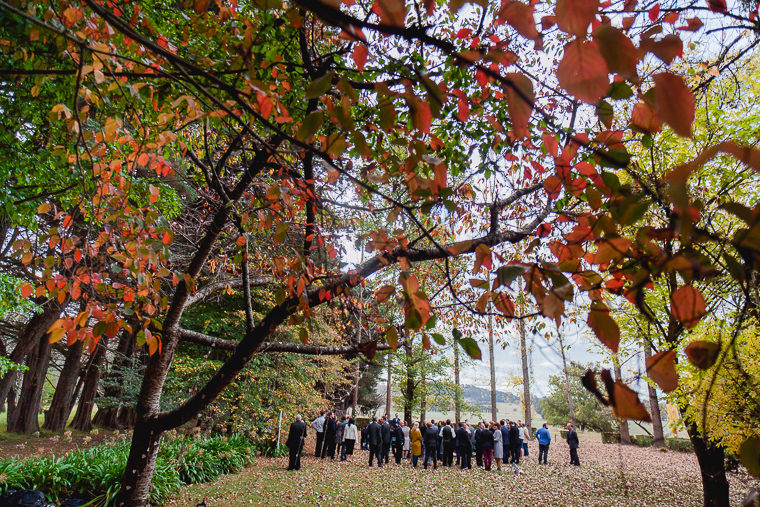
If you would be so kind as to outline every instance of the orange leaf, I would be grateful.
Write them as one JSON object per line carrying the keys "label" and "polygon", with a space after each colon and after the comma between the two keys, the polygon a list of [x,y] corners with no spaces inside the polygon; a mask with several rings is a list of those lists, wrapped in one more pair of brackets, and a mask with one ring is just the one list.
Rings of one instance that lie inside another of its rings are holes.
{"label": "orange leaf", "polygon": [[576,97],[588,103],[595,104],[605,95],[609,87],[608,67],[595,42],[585,42],[578,40],[566,44],[564,55],[557,68],[557,75],[560,85]]}
{"label": "orange leaf", "polygon": [[376,0],[375,5],[375,10],[380,16],[382,23],[398,26],[404,26],[405,18],[407,12],[405,2],[404,0]]}
{"label": "orange leaf", "polygon": [[159,193],[159,189],[153,185],[149,185],[149,192],[150,194],[149,201],[151,204],[155,203],[158,199]]}
{"label": "orange leaf", "polygon": [[168,245],[171,241],[172,238],[170,233],[169,231],[165,231],[162,237],[162,242],[164,245]]}
{"label": "orange leaf", "polygon": [[550,175],[543,181],[543,185],[547,193],[551,199],[556,199],[559,195],[561,191],[562,187],[562,183],[560,179],[556,176]]}
{"label": "orange leaf", "polygon": [[662,123],[659,117],[652,108],[644,102],[640,102],[634,106],[631,117],[631,125],[647,133],[652,133],[659,132],[662,127]]}
{"label": "orange leaf", "polygon": [[592,308],[589,313],[587,322],[602,343],[617,354],[620,338],[620,332],[618,324],[610,317],[608,308]]}
{"label": "orange leaf", "polygon": [[558,27],[565,32],[581,36],[585,36],[589,25],[593,20],[597,12],[599,3],[598,0],[558,0],[556,8],[556,18]]}
{"label": "orange leaf", "polygon": [[647,359],[646,364],[647,373],[650,378],[658,384],[661,389],[666,392],[670,392],[676,389],[678,385],[678,376],[675,367],[676,352],[672,350],[662,351]]}
{"label": "orange leaf", "polygon": [[377,303],[381,303],[385,301],[392,295],[396,292],[396,288],[390,285],[386,285],[377,290],[376,297]]}
{"label": "orange leaf", "polygon": [[366,46],[362,44],[356,43],[353,48],[352,56],[357,66],[360,71],[364,71],[365,65],[368,55],[368,50]]}
{"label": "orange leaf", "polygon": [[508,109],[516,139],[517,138],[529,137],[529,121],[533,108],[534,97],[533,85],[530,79],[522,73],[509,73],[505,76],[513,85],[506,87],[506,96],[508,103]]}
{"label": "orange leaf", "polygon": [[593,31],[594,40],[598,42],[598,46],[601,53],[605,60],[610,71],[618,74],[624,78],[634,82],[638,78],[636,67],[639,60],[638,51],[629,38],[620,29],[607,25],[601,25]]}
{"label": "orange leaf", "polygon": [[535,24],[532,7],[519,1],[508,1],[503,4],[499,14],[499,19],[506,22],[513,27],[522,36],[532,40],[538,38],[538,33]]}
{"label": "orange leaf", "polygon": [[615,416],[621,419],[630,419],[651,422],[651,417],[639,399],[637,393],[618,380],[614,382],[613,394],[611,398],[612,409]]}
{"label": "orange leaf", "polygon": [[683,137],[691,137],[691,126],[695,117],[695,100],[691,91],[680,76],[666,72],[654,75],[655,109],[661,119],[669,125],[675,133]]}
{"label": "orange leaf", "polygon": [[33,289],[32,285],[28,284],[24,284],[21,288],[21,296],[24,298],[29,298],[33,291]]}
{"label": "orange leaf", "polygon": [[690,343],[685,349],[685,353],[690,362],[700,369],[706,370],[714,364],[718,357],[720,350],[719,344],[712,342],[698,340]]}
{"label": "orange leaf", "polygon": [[515,308],[514,304],[511,300],[505,293],[494,294],[493,300],[494,304],[499,311],[507,317],[515,317]]}
{"label": "orange leaf", "polygon": [[701,293],[696,289],[689,285],[685,285],[674,291],[671,297],[671,314],[688,329],[695,327],[706,312],[705,301]]}

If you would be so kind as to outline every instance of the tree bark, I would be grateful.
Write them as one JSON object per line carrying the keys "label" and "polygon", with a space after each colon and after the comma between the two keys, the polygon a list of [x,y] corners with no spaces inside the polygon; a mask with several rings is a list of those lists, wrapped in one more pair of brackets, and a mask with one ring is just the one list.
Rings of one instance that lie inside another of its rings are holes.
{"label": "tree bark", "polygon": [[50,407],[45,413],[45,417],[43,428],[57,432],[63,431],[68,420],[71,410],[71,398],[78,379],[81,367],[80,363],[84,345],[82,341],[77,340],[69,347],[64,365],[58,380],[52,401]]}
{"label": "tree bark", "polygon": [[703,499],[705,507],[726,507],[730,506],[729,497],[729,486],[725,472],[724,450],[701,435],[693,422],[687,422],[687,428],[689,437],[693,445],[699,463],[703,487]]}
{"label": "tree bark", "polygon": [[422,390],[422,394],[420,404],[420,421],[424,422],[426,417],[426,412],[427,392],[425,382],[425,373],[424,368],[421,373],[421,380],[419,385]]}
{"label": "tree bark", "polygon": [[[494,342],[493,337],[493,332],[492,317],[489,312],[488,319],[488,336],[489,356],[490,378],[491,415],[491,421],[497,421],[496,385],[495,376]],[[489,279],[489,285],[490,283],[490,277]]]}
{"label": "tree bark", "polygon": [[37,345],[29,355],[27,359],[27,365],[29,369],[25,372],[19,399],[14,411],[8,414],[7,431],[17,433],[30,434],[40,430],[38,419],[38,415],[40,411],[43,387],[45,382],[52,348],[46,332],[38,340]]}
{"label": "tree bark", "polygon": [[455,388],[454,404],[455,408],[455,421],[458,428],[461,417],[462,393],[460,383],[460,373],[459,350],[459,344],[454,342],[454,366]]}
{"label": "tree bark", "polygon": [[561,357],[563,365],[563,370],[565,381],[565,390],[572,424],[575,428],[577,426],[575,414],[574,403],[571,392],[571,387],[568,368],[562,334],[558,325],[557,330]]}
{"label": "tree bark", "polygon": [[[627,445],[631,445],[632,443],[627,419],[618,419],[619,426],[620,430],[620,439],[621,443]],[[613,364],[614,372],[616,380],[623,382],[620,363],[618,354],[613,354]]]}
{"label": "tree bark", "polygon": [[[41,337],[47,334],[47,331],[50,327],[59,317],[63,307],[56,299],[44,304],[41,312],[34,315],[29,321],[20,335],[19,340],[9,357],[10,360],[18,364],[22,363],[26,355],[38,344]],[[0,400],[5,400],[8,396],[11,389],[15,381],[17,373],[16,371],[9,371],[0,381]]]}
{"label": "tree bark", "polygon": [[405,384],[404,407],[404,421],[411,426],[412,420],[412,410],[415,388],[413,375],[412,356],[413,354],[411,346],[405,346],[406,362],[406,377]]}
{"label": "tree bark", "polygon": [[526,340],[525,324],[523,319],[519,319],[518,325],[520,336],[521,358],[523,382],[524,410],[524,415],[525,425],[532,436],[532,401],[530,385],[530,377],[528,355]]}
{"label": "tree bark", "polygon": [[[664,447],[665,444],[661,413],[656,388],[650,384],[648,384],[648,391],[650,410],[652,419],[653,433],[653,447]],[[651,346],[649,342],[645,340],[644,347],[644,355],[646,361],[652,356],[651,351]]]}
{"label": "tree bark", "polygon": [[392,391],[392,372],[391,374],[392,356],[390,352],[387,355],[387,372],[386,395],[386,416],[390,418],[391,410],[391,405],[392,401],[391,397]]}
{"label": "tree bark", "polygon": [[104,335],[100,339],[93,354],[90,359],[81,395],[75,416],[71,424],[72,428],[82,431],[90,431],[92,428],[92,413],[94,409],[98,386],[101,374],[101,370],[105,362],[108,338]]}
{"label": "tree bark", "polygon": [[[122,386],[122,382],[119,382],[123,369],[129,366],[136,347],[136,336],[125,332],[121,334],[110,370],[104,376],[104,381],[107,377],[111,382],[104,389],[104,395],[121,401],[124,391]],[[93,422],[95,425],[110,428],[118,428],[123,427],[120,420],[121,411],[127,411],[129,407],[122,407],[120,402],[118,405],[110,406],[106,408],[99,409],[94,418]],[[132,323],[133,329],[139,329],[138,324]]]}

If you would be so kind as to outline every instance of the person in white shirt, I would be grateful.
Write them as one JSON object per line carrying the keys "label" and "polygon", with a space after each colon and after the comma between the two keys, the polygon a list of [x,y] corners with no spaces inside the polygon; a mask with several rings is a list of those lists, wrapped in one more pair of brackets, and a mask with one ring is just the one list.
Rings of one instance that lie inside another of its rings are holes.
{"label": "person in white shirt", "polygon": [[345,427],[343,434],[343,444],[341,456],[341,461],[346,461],[348,456],[352,456],[353,454],[354,445],[358,437],[358,431],[353,418],[349,418],[348,422]]}
{"label": "person in white shirt", "polygon": [[316,448],[315,453],[316,457],[320,457],[321,455],[324,436],[324,428],[325,418],[324,416],[325,412],[320,412],[320,416],[311,423],[311,427],[316,431]]}
{"label": "person in white shirt", "polygon": [[529,454],[528,442],[531,438],[530,431],[528,427],[523,423],[521,423],[522,439],[522,443],[523,455],[528,458]]}
{"label": "person in white shirt", "polygon": [[405,458],[409,458],[410,448],[411,450],[410,430],[409,425],[408,427],[404,421],[402,421],[401,426],[404,436],[404,442],[403,449]]}

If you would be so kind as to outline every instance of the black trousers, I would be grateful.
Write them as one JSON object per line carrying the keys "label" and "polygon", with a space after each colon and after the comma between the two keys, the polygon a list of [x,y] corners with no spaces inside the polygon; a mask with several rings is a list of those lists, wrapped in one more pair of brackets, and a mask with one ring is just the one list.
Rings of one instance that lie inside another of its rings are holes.
{"label": "black trousers", "polygon": [[381,444],[381,460],[383,460],[386,465],[389,461],[390,447],[390,442]]}
{"label": "black trousers", "polygon": [[348,439],[343,442],[341,456],[341,460],[346,460],[346,455],[352,455],[354,450],[355,440]]}
{"label": "black trousers", "polygon": [[461,469],[471,469],[471,452],[469,449],[461,450],[461,448],[459,452],[461,463]]}
{"label": "black trousers", "polygon": [[424,468],[428,468],[428,463],[431,459],[433,463],[433,468],[437,468],[437,451],[436,446],[426,446],[425,449]]}
{"label": "black trousers", "polygon": [[382,467],[382,444],[370,444],[369,461],[369,466],[373,466],[373,458],[376,458],[378,462],[378,466]]}
{"label": "black trousers", "polygon": [[548,455],[549,447],[550,444],[539,444],[539,450],[538,461],[540,465],[542,462],[542,457],[543,459],[543,463],[546,464]]}
{"label": "black trousers", "polygon": [[324,432],[317,432],[316,435],[317,435],[315,456],[317,457],[321,457],[323,445]]}
{"label": "black trousers", "polygon": [[519,464],[520,456],[520,449],[518,446],[514,445],[510,448],[511,454],[511,458],[510,463],[514,463]]}
{"label": "black trousers", "polygon": [[443,446],[443,466],[447,466],[451,467],[453,465],[453,461],[454,441],[444,441]]}
{"label": "black trousers", "polygon": [[578,455],[577,448],[571,448],[570,451],[570,464],[578,466],[580,466],[579,458]]}
{"label": "black trousers", "polygon": [[335,455],[336,444],[335,439],[331,441],[325,441],[324,444],[323,451],[321,457],[329,456],[331,460],[334,459]]}
{"label": "black trousers", "polygon": [[289,461],[288,470],[300,470],[301,446],[300,444],[289,448]]}
{"label": "black trousers", "polygon": [[477,448],[475,453],[476,457],[476,465],[479,467],[483,467],[482,450],[483,449]]}
{"label": "black trousers", "polygon": [[394,454],[395,462],[396,464],[400,464],[403,456],[403,442],[401,446],[395,446],[394,449]]}

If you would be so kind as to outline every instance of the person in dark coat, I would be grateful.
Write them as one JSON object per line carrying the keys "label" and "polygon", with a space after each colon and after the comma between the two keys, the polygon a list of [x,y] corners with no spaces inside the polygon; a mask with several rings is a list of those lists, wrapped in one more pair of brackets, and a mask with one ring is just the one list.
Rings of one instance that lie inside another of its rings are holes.
{"label": "person in dark coat", "polygon": [[385,464],[388,464],[389,460],[390,449],[391,443],[391,429],[388,420],[384,417],[382,420],[381,428],[382,432],[382,457]]}
{"label": "person in dark coat", "polygon": [[476,464],[479,468],[483,466],[482,453],[482,448],[480,444],[480,435],[484,429],[483,422],[479,423],[478,422],[478,426],[474,433],[474,441],[476,460]]}
{"label": "person in dark coat", "polygon": [[323,451],[321,457],[329,456],[333,460],[335,456],[336,443],[337,423],[334,413],[329,413],[325,421],[324,438]]}
{"label": "person in dark coat", "polygon": [[377,417],[373,417],[373,421],[368,425],[367,430],[369,445],[369,466],[373,466],[373,458],[377,457],[378,466],[382,468],[382,434],[381,427],[377,420]]}
{"label": "person in dark coat", "polygon": [[424,468],[427,469],[429,460],[432,460],[434,469],[437,469],[437,458],[438,454],[437,452],[438,428],[428,421],[425,431],[423,433],[423,444],[425,448]]}
{"label": "person in dark coat", "polygon": [[471,446],[469,433],[465,423],[461,422],[459,427],[456,431],[456,443],[459,450],[461,466],[461,469],[471,469]]}
{"label": "person in dark coat", "polygon": [[478,437],[478,441],[482,452],[484,469],[487,471],[491,471],[491,465],[493,457],[494,435],[490,429],[481,423],[482,427],[481,431]]}
{"label": "person in dark coat", "polygon": [[519,433],[520,429],[515,422],[512,422],[510,426],[509,433],[511,456],[510,463],[519,464],[520,454],[520,442]]}
{"label": "person in dark coat", "polygon": [[287,470],[299,470],[303,443],[306,436],[307,429],[306,425],[302,420],[302,416],[299,414],[294,422],[290,426],[288,437],[285,445],[289,448],[289,464]]}
{"label": "person in dark coat", "polygon": [[568,432],[567,435],[567,441],[570,451],[570,464],[573,465],[580,466],[578,454],[579,440],[576,432],[572,424],[568,424],[567,427]]}
{"label": "person in dark coat", "polygon": [[447,420],[441,431],[443,447],[443,466],[451,467],[453,464],[453,455],[455,439],[455,431],[451,425],[451,421]]}
{"label": "person in dark coat", "polygon": [[403,456],[403,451],[404,447],[405,437],[401,424],[400,423],[395,426],[393,430],[394,436],[395,437],[394,442],[393,451],[396,464],[400,464]]}
{"label": "person in dark coat", "polygon": [[509,421],[505,420],[500,421],[501,425],[500,430],[502,434],[503,457],[505,465],[511,457],[511,451]]}

